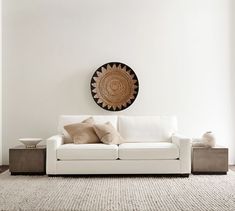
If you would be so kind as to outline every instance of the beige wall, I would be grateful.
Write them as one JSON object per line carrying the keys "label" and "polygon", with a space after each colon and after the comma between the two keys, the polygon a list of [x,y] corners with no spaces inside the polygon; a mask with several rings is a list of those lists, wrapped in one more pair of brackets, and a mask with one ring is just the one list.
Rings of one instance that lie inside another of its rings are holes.
{"label": "beige wall", "polygon": [[2,1],[0,0],[0,165],[2,165]]}
{"label": "beige wall", "polygon": [[[63,114],[87,114],[168,115],[174,114],[178,116],[180,131],[186,135],[197,137],[208,130],[214,131],[220,144],[230,147],[230,162],[234,163],[235,152],[233,148],[233,123],[231,119],[232,113],[230,70],[230,6],[230,0],[118,0],[101,0],[97,1],[89,0],[3,0],[3,107],[3,156],[4,164],[8,163],[8,148],[18,144],[17,138],[33,136],[46,138],[55,133],[58,115]],[[123,112],[113,113],[103,110],[97,106],[90,95],[89,84],[93,72],[101,65],[110,61],[119,61],[127,64],[134,69],[139,79],[140,89],[138,97],[134,104]]]}
{"label": "beige wall", "polygon": [[[233,112],[233,120],[232,129],[234,132],[235,128],[235,2],[234,0],[230,0],[230,43],[231,41],[230,46],[230,71],[231,77],[230,75],[231,91],[232,102]],[[234,140],[232,145],[233,149],[231,151],[234,149],[235,149],[235,142]],[[235,138],[233,139],[235,140]]]}

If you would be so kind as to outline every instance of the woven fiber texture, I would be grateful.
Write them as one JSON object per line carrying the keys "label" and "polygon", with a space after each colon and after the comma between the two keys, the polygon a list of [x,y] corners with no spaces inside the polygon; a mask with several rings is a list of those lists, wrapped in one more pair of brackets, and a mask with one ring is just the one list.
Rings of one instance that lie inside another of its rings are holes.
{"label": "woven fiber texture", "polygon": [[91,93],[95,101],[101,108],[112,111],[119,111],[125,109],[131,105],[137,97],[139,86],[138,80],[136,75],[132,69],[128,66],[122,63],[115,62],[111,62],[101,66],[98,70],[96,70],[91,80]]}
{"label": "woven fiber texture", "polygon": [[92,211],[147,211],[151,210],[156,211],[179,211],[193,210],[197,211],[212,210],[220,211],[235,210],[235,173],[229,171],[228,175],[192,175],[188,178],[172,177],[138,176],[89,176],[67,177],[28,176],[10,176],[8,171],[0,175],[0,210],[54,210],[58,211],[67,210]]}

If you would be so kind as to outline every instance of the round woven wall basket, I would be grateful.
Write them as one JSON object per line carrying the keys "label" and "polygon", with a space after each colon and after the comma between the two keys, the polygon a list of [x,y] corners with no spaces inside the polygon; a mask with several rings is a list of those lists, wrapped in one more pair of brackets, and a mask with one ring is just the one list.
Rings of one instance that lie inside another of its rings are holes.
{"label": "round woven wall basket", "polygon": [[91,88],[91,93],[96,103],[102,108],[111,111],[118,111],[123,110],[130,106],[135,100],[137,96],[139,88],[139,84],[138,79],[134,71],[128,66],[122,63],[116,62],[111,62],[106,64],[105,64],[98,68],[95,72],[92,77],[90,86]]}

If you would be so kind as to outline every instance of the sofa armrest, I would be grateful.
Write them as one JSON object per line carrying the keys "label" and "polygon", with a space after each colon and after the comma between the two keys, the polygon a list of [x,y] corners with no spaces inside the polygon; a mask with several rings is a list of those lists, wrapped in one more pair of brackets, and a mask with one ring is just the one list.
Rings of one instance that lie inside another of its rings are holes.
{"label": "sofa armrest", "polygon": [[179,157],[181,165],[181,173],[191,173],[191,150],[192,140],[193,139],[189,138],[176,134],[175,133],[172,137],[172,143],[175,143],[179,148],[180,153]]}
{"label": "sofa armrest", "polygon": [[56,135],[47,139],[47,150],[46,167],[46,173],[49,174],[56,174],[56,162],[57,160],[56,151],[59,146],[63,144],[64,140],[63,139],[63,135]]}

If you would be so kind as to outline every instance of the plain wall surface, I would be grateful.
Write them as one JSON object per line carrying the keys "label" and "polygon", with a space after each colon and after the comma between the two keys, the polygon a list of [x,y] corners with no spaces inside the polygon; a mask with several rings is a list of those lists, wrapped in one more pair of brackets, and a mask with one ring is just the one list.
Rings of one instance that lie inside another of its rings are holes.
{"label": "plain wall surface", "polygon": [[[233,129],[231,87],[231,36],[231,9],[229,0],[121,0],[101,0],[97,1],[89,0],[3,0],[3,157],[4,163],[8,164],[8,148],[18,144],[17,139],[21,137],[39,137],[46,138],[56,133],[58,118],[59,114],[95,114],[150,115],[178,115],[180,132],[191,137],[199,137],[205,132],[209,130],[214,132],[219,144],[230,147],[230,163],[235,163],[235,151],[233,147],[234,138]],[[117,61],[125,63],[133,69],[138,77],[140,86],[137,99],[129,108],[121,112],[111,112],[103,110],[97,106],[90,94],[90,79],[96,69],[103,64],[112,61]]]}
{"label": "plain wall surface", "polygon": [[0,165],[2,165],[2,1],[0,1],[0,33],[1,31],[0,36]]}
{"label": "plain wall surface", "polygon": [[[231,0],[230,3],[230,40],[230,66],[231,74],[230,78],[231,90],[232,103],[233,111],[233,124],[232,128],[234,131],[235,127],[235,1],[233,0]],[[234,149],[235,152],[235,139],[234,137],[233,143],[231,147],[234,147],[229,151],[231,151]]]}

